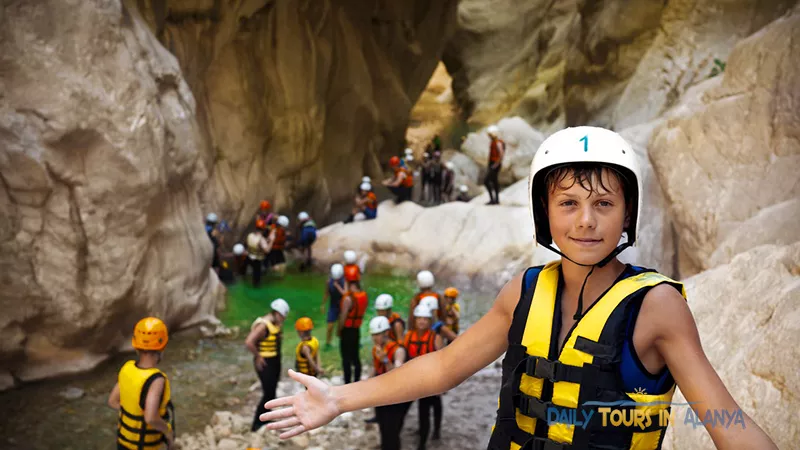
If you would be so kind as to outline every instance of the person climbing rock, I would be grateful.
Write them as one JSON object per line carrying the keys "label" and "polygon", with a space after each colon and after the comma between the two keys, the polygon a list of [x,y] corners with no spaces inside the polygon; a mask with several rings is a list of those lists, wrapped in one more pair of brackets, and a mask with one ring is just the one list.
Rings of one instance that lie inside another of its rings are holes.
{"label": "person climbing rock", "polygon": [[454,200],[454,192],[455,170],[455,166],[450,160],[444,164],[444,169],[442,175],[442,200],[445,202],[449,202]]}
{"label": "person climbing rock", "polygon": [[399,204],[404,201],[411,200],[411,194],[414,183],[413,182],[413,176],[408,168],[400,165],[400,160],[397,156],[393,156],[389,162],[390,166],[394,171],[394,177],[385,180],[381,183],[388,188],[395,196],[395,203]]}
{"label": "person climbing rock", "polygon": [[429,164],[430,184],[430,188],[432,192],[432,202],[435,206],[442,202],[443,166],[441,159],[441,153],[438,151],[434,151],[432,158]]}
{"label": "person climbing rock", "polygon": [[304,256],[303,261],[299,267],[300,271],[304,271],[311,268],[312,264],[312,246],[317,237],[317,227],[315,222],[310,217],[308,213],[303,211],[298,214],[298,238],[296,246]]}
{"label": "person climbing rock", "polygon": [[[618,133],[598,127],[582,126],[563,129],[546,138],[534,156],[529,177],[529,209],[533,222],[534,242],[562,256],[559,260],[522,270],[502,288],[488,312],[448,346],[435,353],[423,355],[383,375],[350,385],[330,387],[315,379],[292,373],[292,378],[306,386],[308,391],[270,402],[268,407],[294,406],[262,416],[262,420],[281,420],[268,427],[274,430],[290,428],[279,436],[285,440],[328,423],[339,414],[380,405],[399,403],[445,392],[505,354],[498,406],[486,408],[497,416],[488,444],[488,449],[548,448],[588,449],[601,447],[660,450],[669,423],[660,419],[678,387],[698,418],[718,414],[741,416],[744,426],[723,427],[707,421],[703,425],[717,448],[778,450],[774,442],[737,404],[704,352],[695,322],[687,303],[684,285],[651,269],[625,264],[618,259],[619,253],[637,243],[644,193],[637,153]],[[594,403],[616,404],[633,400],[650,407],[637,408],[642,418],[615,426],[603,426],[603,416]],[[548,407],[557,407],[561,416],[593,417],[579,426],[548,420]],[[645,432],[638,426],[642,420],[649,425]]]}
{"label": "person climbing rock", "polygon": [[[402,345],[407,349],[409,361],[420,356],[432,353],[444,347],[442,337],[434,332],[431,328],[433,317],[432,311],[424,304],[420,304],[412,311],[415,318],[413,330],[407,332]],[[424,450],[430,433],[430,412],[433,408],[434,418],[433,441],[440,438],[443,409],[440,395],[433,395],[418,399],[419,431],[419,450]]]}
{"label": "person climbing rock", "polygon": [[316,376],[324,375],[320,359],[319,342],[317,338],[311,335],[313,328],[313,321],[307,317],[301,317],[295,323],[295,329],[297,330],[300,340],[295,349],[295,357],[296,361],[295,368],[298,372],[311,376]]}
{"label": "person climbing rock", "polygon": [[260,287],[262,268],[266,255],[271,252],[272,244],[265,235],[267,232],[267,225],[262,219],[256,220],[256,230],[248,234],[246,239],[247,249],[247,265],[251,268],[252,274],[252,282],[254,287]]}
{"label": "person climbing rock", "polygon": [[488,127],[487,132],[491,140],[490,145],[489,157],[487,167],[487,173],[484,182],[490,197],[489,205],[495,204],[499,204],[499,174],[501,170],[503,158],[505,154],[505,142],[498,137],[499,129],[495,124]]}
{"label": "person climbing rock", "polygon": [[455,334],[459,334],[460,310],[460,306],[457,300],[460,291],[454,287],[448,287],[444,292],[443,305],[445,325],[449,327]]}
{"label": "person climbing rock", "polygon": [[118,379],[108,398],[108,405],[118,411],[118,420],[116,440],[118,449],[147,450],[169,449],[174,447],[175,431],[175,413],[171,398],[170,383],[166,374],[157,367],[161,360],[163,352],[168,342],[168,330],[163,321],[154,317],[148,317],[141,320],[135,325],[132,340],[132,346],[136,351],[138,360],[128,360],[119,371]]}
{"label": "person climbing rock", "polygon": [[[389,320],[383,316],[376,316],[369,322],[369,331],[372,336],[373,346],[372,353],[373,363],[370,376],[375,377],[381,375],[401,366],[405,362],[407,354],[405,348],[389,335],[391,328]],[[399,404],[380,406],[376,408],[376,417],[380,432],[381,450],[400,450],[401,446],[400,434],[404,424],[405,417],[412,402],[404,402]]]}
{"label": "person climbing rock", "polygon": [[327,321],[326,349],[330,348],[333,332],[338,322],[340,313],[342,296],[345,294],[346,284],[344,277],[344,267],[340,264],[332,264],[330,271],[330,277],[326,285],[321,307],[321,310],[324,314],[325,305],[328,304]]}
{"label": "person climbing rock", "polygon": [[375,307],[377,315],[386,317],[390,324],[389,337],[393,340],[398,341],[405,335],[405,323],[399,314],[392,311],[393,305],[393,298],[390,294],[385,293],[378,295],[375,301]]}
{"label": "person climbing rock", "polygon": [[468,194],[468,187],[465,185],[461,185],[459,188],[459,193],[456,199],[456,201],[463,202],[469,202],[471,199]]}
{"label": "person climbing rock", "polygon": [[357,263],[357,255],[355,251],[351,250],[344,251],[344,263],[345,263],[343,267],[345,280],[348,282],[353,281],[361,282],[361,271],[359,266]]}
{"label": "person climbing rock", "polygon": [[257,406],[255,417],[251,430],[256,432],[264,423],[259,420],[259,416],[269,411],[263,406],[276,396],[276,391],[281,371],[282,326],[288,315],[290,308],[286,300],[278,298],[272,301],[270,305],[270,312],[266,315],[255,320],[245,341],[246,348],[254,355],[254,366],[262,387],[262,397]]}
{"label": "person climbing rock", "polygon": [[368,304],[367,294],[362,290],[358,281],[348,281],[348,292],[343,296],[338,328],[340,337],[340,350],[345,384],[351,383],[351,379],[356,382],[360,381],[362,368],[359,354],[360,340],[360,329]]}
{"label": "person climbing rock", "polygon": [[438,300],[440,296],[433,289],[435,282],[434,274],[427,270],[423,270],[418,273],[416,278],[419,291],[415,294],[410,303],[409,308],[409,313],[408,324],[410,328],[415,324],[414,311],[417,306],[423,297],[432,296]]}
{"label": "person climbing rock", "polygon": [[221,232],[217,229],[218,217],[215,213],[209,213],[206,218],[205,227],[206,232],[213,245],[213,251],[211,265],[212,269],[219,274],[221,263]]}
{"label": "person climbing rock", "polygon": [[282,276],[285,273],[286,261],[284,250],[289,236],[287,230],[290,224],[289,217],[282,215],[277,218],[276,223],[272,225],[270,232],[271,249],[265,258],[265,265],[275,272]]}

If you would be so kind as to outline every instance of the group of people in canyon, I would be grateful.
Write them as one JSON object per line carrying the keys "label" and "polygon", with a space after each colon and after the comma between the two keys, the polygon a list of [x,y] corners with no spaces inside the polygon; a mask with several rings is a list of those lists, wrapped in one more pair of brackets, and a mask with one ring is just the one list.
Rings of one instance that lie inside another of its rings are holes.
{"label": "group of people in canyon", "polygon": [[[440,350],[455,340],[459,332],[460,308],[457,288],[449,287],[441,294],[434,290],[435,278],[428,270],[417,273],[418,291],[410,301],[407,322],[395,309],[393,296],[385,292],[376,297],[373,305],[377,314],[367,326],[373,342],[370,376],[374,377],[391,371],[420,356]],[[327,308],[327,325],[326,348],[330,348],[334,330],[339,337],[341,361],[344,375],[344,384],[358,383],[362,374],[362,363],[359,353],[362,327],[370,299],[362,286],[361,270],[355,252],[349,250],[344,253],[344,261],[331,266],[322,306]],[[268,314],[255,320],[246,341],[246,347],[253,353],[255,367],[262,384],[263,396],[257,407],[252,428],[254,432],[264,424],[259,418],[266,413],[265,404],[274,399],[281,370],[282,326],[289,312],[289,305],[284,299],[275,299]],[[294,350],[296,371],[309,377],[318,377],[324,373],[320,359],[320,341],[312,335],[314,325],[310,317],[301,317],[294,323],[301,340]],[[377,423],[380,431],[382,449],[400,449],[400,433],[411,401],[399,404],[378,407],[374,418],[366,421]],[[434,424],[432,438],[436,440],[441,438],[442,404],[440,395],[433,395],[419,400],[419,448],[424,449],[431,433],[430,418],[432,409]]]}

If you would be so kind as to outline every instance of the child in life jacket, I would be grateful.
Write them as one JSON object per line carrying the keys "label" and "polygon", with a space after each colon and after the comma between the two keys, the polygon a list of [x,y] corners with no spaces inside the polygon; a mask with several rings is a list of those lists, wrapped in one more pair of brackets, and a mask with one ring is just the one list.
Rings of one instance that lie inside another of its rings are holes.
{"label": "child in life jacket", "polygon": [[298,333],[300,340],[295,349],[295,358],[296,362],[295,367],[298,372],[311,376],[319,376],[324,374],[321,364],[319,348],[320,346],[319,340],[311,334],[313,327],[313,321],[307,317],[301,317],[295,323],[295,328]]}

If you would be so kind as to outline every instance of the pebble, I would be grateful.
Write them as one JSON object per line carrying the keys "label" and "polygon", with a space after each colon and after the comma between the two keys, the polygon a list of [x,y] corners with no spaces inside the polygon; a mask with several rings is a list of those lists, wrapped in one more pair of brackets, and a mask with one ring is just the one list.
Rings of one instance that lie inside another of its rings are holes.
{"label": "pebble", "polygon": [[63,391],[59,393],[60,396],[68,400],[75,400],[80,398],[85,395],[85,391],[79,388],[73,387],[69,387]]}

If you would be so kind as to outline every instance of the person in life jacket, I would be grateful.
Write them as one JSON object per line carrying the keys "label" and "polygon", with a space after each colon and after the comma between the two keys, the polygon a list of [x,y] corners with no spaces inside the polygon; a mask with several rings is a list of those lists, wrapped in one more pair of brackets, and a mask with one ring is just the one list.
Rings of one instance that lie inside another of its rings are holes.
{"label": "person in life jacket", "polygon": [[[403,344],[407,351],[409,360],[431,353],[444,347],[444,339],[431,328],[434,318],[433,312],[426,303],[421,303],[414,310],[415,321],[412,330],[406,333]],[[430,410],[433,409],[434,421],[433,440],[440,440],[441,421],[443,413],[441,395],[432,395],[427,397],[420,398],[418,402],[419,428],[419,450],[424,450],[430,433]]]}
{"label": "person in life jacket", "polygon": [[108,398],[108,405],[119,412],[116,439],[117,449],[152,450],[173,448],[175,436],[175,415],[171,397],[170,383],[165,373],[157,368],[168,341],[168,330],[163,321],[154,317],[148,317],[141,320],[135,325],[131,344],[137,353],[137,361],[130,360],[125,363],[119,372],[118,379]]}
{"label": "person in life jacket", "polygon": [[[296,427],[280,436],[287,439],[327,423],[338,414],[384,404],[398,403],[446,391],[505,354],[497,410],[495,423],[489,441],[488,449],[661,449],[668,422],[659,419],[659,414],[668,415],[675,388],[679,388],[697,416],[735,414],[743,416],[744,427],[720,427],[709,421],[703,425],[718,448],[778,449],[772,440],[737,404],[705,355],[683,285],[654,270],[622,263],[617,255],[637,243],[643,190],[636,152],[618,133],[600,127],[570,127],[552,134],[541,145],[533,158],[529,180],[529,209],[534,225],[534,242],[559,254],[562,258],[542,266],[531,267],[517,274],[502,288],[489,311],[450,345],[433,355],[419,356],[413,365],[404,365],[384,375],[351,385],[326,389],[311,378],[292,377],[309,388],[309,392],[271,402],[272,407],[294,404],[291,414],[263,415],[262,420],[279,417]],[[571,423],[569,416],[583,423]],[[282,429],[280,422],[270,429]]]}
{"label": "person in life jacket", "polygon": [[445,325],[449,327],[457,336],[459,332],[460,310],[460,306],[457,300],[460,292],[454,287],[448,287],[444,292],[443,305],[444,319]]}
{"label": "person in life jacket", "polygon": [[260,219],[256,221],[256,228],[253,232],[249,233],[246,239],[247,255],[246,261],[252,272],[252,282],[254,287],[259,287],[262,273],[262,267],[267,254],[271,251],[272,245],[269,238],[264,236],[267,234],[267,223]]}
{"label": "person in life jacket", "polygon": [[247,266],[247,252],[245,246],[241,243],[236,243],[233,247],[232,252],[234,256],[235,268],[235,272],[237,273],[242,277],[246,276]]}
{"label": "person in life jacket", "polygon": [[461,185],[459,188],[459,193],[457,197],[456,196],[456,201],[463,202],[469,202],[471,199],[468,194],[469,188],[465,185]]}
{"label": "person in life jacket", "polygon": [[298,225],[299,229],[297,233],[298,238],[296,242],[296,247],[304,254],[304,259],[299,268],[302,271],[311,268],[312,262],[312,246],[317,237],[317,225],[311,218],[307,212],[303,211],[298,214]]}
{"label": "person in life jacket", "polygon": [[377,197],[373,191],[372,185],[368,182],[362,182],[359,187],[359,191],[354,200],[354,206],[350,215],[343,223],[349,223],[355,221],[357,217],[363,215],[363,218],[358,220],[371,220],[377,218],[377,212],[378,202]]}
{"label": "person in life jacket", "polygon": [[410,301],[408,323],[411,328],[415,323],[414,311],[419,302],[420,304],[421,299],[427,296],[433,296],[438,300],[440,297],[438,293],[433,290],[433,288],[435,281],[434,275],[428,270],[418,272],[416,279],[419,290]]}
{"label": "person in life jacket", "polygon": [[331,342],[334,329],[338,323],[341,307],[341,300],[346,291],[346,282],[344,276],[344,267],[340,264],[332,264],[330,271],[330,277],[327,282],[321,306],[321,312],[325,315],[325,306],[328,305],[327,316],[327,331],[325,349],[331,348]]}
{"label": "person in life jacket", "polygon": [[270,267],[274,271],[281,275],[285,274],[286,260],[284,251],[287,245],[287,240],[290,238],[287,230],[290,224],[289,217],[282,215],[277,218],[276,223],[271,226],[270,235],[271,248],[264,261],[266,266]]}
{"label": "person in life jacket", "polygon": [[259,209],[256,214],[255,219],[260,220],[258,219],[264,220],[265,223],[270,224],[274,221],[274,214],[271,213],[271,203],[267,200],[262,200],[259,205]]}
{"label": "person in life jacket", "polygon": [[455,199],[454,194],[455,170],[455,166],[453,162],[447,161],[444,165],[442,176],[442,200],[446,202],[452,201]]}
{"label": "person in life jacket", "polygon": [[259,420],[259,416],[267,412],[266,403],[275,398],[281,371],[282,326],[288,315],[290,308],[286,300],[278,298],[271,302],[270,307],[271,311],[266,315],[258,318],[252,323],[250,331],[245,341],[246,348],[253,354],[254,366],[262,387],[262,397],[257,407],[251,430],[256,431],[264,424]]}
{"label": "person in life jacket", "polygon": [[313,328],[313,321],[307,317],[300,317],[295,324],[295,329],[297,330],[300,340],[295,349],[295,356],[296,362],[295,369],[301,373],[312,376],[317,376],[324,375],[320,359],[319,342],[317,338],[310,335]]}
{"label": "person in life jacket", "polygon": [[393,297],[389,294],[383,293],[378,296],[375,301],[376,315],[386,317],[390,325],[390,329],[388,333],[389,338],[393,340],[398,341],[405,335],[405,322],[398,313],[392,311],[393,303]]}
{"label": "person in life jacket", "polygon": [[[406,352],[404,347],[389,335],[391,328],[389,320],[383,316],[375,316],[369,323],[369,330],[373,340],[372,356],[373,362],[369,377],[379,376],[401,366],[406,361]],[[400,434],[404,423],[405,417],[412,402],[404,402],[399,404],[380,406],[376,408],[376,420],[379,426],[381,441],[381,450],[401,450]]]}
{"label": "person in life jacket", "polygon": [[358,383],[361,376],[361,363],[359,354],[360,340],[360,329],[368,304],[368,295],[361,289],[359,281],[348,281],[348,289],[342,300],[342,305],[340,309],[339,324],[338,328],[340,339],[340,348],[345,384],[351,383],[351,379]]}
{"label": "person in life jacket", "polygon": [[496,125],[492,125],[487,128],[487,133],[491,139],[490,144],[489,158],[487,164],[487,171],[484,182],[490,197],[489,205],[495,204],[499,204],[499,174],[501,170],[503,158],[505,154],[505,142],[498,137],[499,133],[499,129]]}
{"label": "person in life jacket", "polygon": [[356,281],[361,282],[361,270],[357,262],[357,257],[356,252],[351,250],[344,251],[344,276],[346,281]]}
{"label": "person in life jacket", "polygon": [[411,200],[411,196],[413,185],[413,176],[411,172],[408,168],[401,164],[400,160],[397,156],[393,156],[389,162],[390,167],[394,170],[394,177],[382,181],[382,184],[387,187],[395,196],[395,203],[399,204],[404,201]]}
{"label": "person in life jacket", "polygon": [[443,311],[439,307],[441,299],[430,295],[422,298],[419,304],[427,307],[433,313],[433,321],[431,328],[434,332],[442,337],[445,344],[453,341],[456,339],[457,335],[450,327],[445,324]]}

